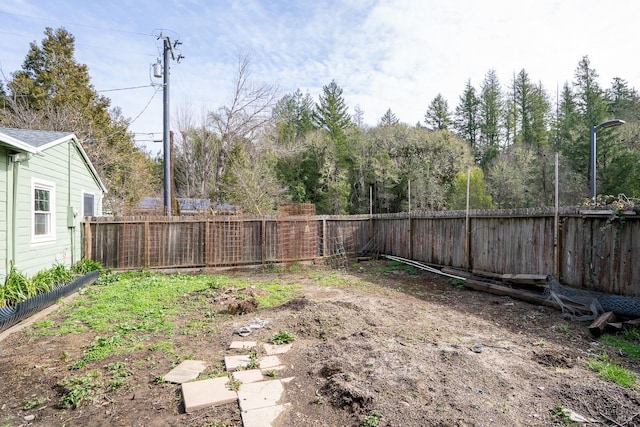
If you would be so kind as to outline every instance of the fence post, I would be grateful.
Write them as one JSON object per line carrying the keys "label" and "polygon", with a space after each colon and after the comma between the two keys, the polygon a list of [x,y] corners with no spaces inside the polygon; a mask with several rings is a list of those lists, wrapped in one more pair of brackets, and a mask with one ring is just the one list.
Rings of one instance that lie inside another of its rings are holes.
{"label": "fence post", "polygon": [[327,232],[326,223],[326,218],[322,218],[322,237],[323,241],[322,252],[322,257],[326,257],[328,252],[327,241],[326,230]]}
{"label": "fence post", "polygon": [[408,258],[412,260],[413,260],[413,256],[412,233],[412,219],[411,212],[409,212],[409,216],[408,221],[409,219],[408,228]]}
{"label": "fence post", "polygon": [[262,264],[266,264],[266,219],[263,218],[261,222],[261,260]]}
{"label": "fence post", "polygon": [[145,268],[149,268],[150,266],[150,225],[148,220],[144,221],[144,246]]}
{"label": "fence post", "polygon": [[91,225],[90,221],[86,220],[85,219],[84,228],[84,258],[88,259],[92,259],[91,242]]}

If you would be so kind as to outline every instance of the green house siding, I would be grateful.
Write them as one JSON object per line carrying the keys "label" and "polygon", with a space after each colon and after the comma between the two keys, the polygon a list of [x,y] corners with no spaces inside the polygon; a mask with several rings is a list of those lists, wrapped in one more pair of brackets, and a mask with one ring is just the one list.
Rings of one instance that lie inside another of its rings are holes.
{"label": "green house siding", "polygon": [[[14,261],[17,268],[30,275],[34,274],[41,269],[50,267],[57,263],[68,265],[80,259],[82,250],[81,233],[81,215],[83,211],[83,201],[82,197],[85,192],[95,194],[96,215],[100,214],[102,191],[74,142],[66,141],[45,149],[39,154],[32,156],[27,160],[12,165],[18,168],[18,187],[16,197],[16,207],[17,211],[15,228],[16,232],[15,255]],[[39,241],[38,236],[34,236],[35,209],[34,194],[34,185],[42,185],[50,194],[53,236],[45,241]]]}
{"label": "green house siding", "polygon": [[9,241],[8,226],[8,216],[7,212],[11,209],[7,196],[11,190],[7,187],[11,185],[12,181],[8,175],[9,167],[9,162],[7,150],[3,147],[0,146],[0,260],[3,260],[0,264],[0,273],[1,273],[8,268],[7,247]]}

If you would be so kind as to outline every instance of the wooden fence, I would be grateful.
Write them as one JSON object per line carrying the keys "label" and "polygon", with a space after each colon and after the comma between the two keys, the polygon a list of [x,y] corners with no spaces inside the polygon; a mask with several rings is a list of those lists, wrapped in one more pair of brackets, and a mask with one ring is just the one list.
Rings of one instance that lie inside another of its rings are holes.
{"label": "wooden fence", "polygon": [[640,216],[631,213],[626,215],[566,208],[556,217],[552,210],[520,210],[455,212],[346,216],[224,217],[151,217],[89,218],[84,225],[84,254],[111,269],[199,268],[300,261],[332,257],[342,253],[353,255],[365,251],[389,254],[437,265],[504,274],[512,273],[555,274],[566,285],[631,296],[640,296]]}

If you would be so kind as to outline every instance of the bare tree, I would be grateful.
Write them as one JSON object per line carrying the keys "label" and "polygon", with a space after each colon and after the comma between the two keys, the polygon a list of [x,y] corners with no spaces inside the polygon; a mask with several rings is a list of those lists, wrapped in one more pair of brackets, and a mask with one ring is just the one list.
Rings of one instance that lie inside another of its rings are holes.
{"label": "bare tree", "polygon": [[215,174],[220,148],[220,141],[215,134],[207,125],[207,113],[203,112],[199,114],[195,113],[190,103],[184,103],[178,108],[176,116],[177,129],[176,148],[177,153],[176,160],[175,180],[178,194],[184,197],[205,198],[210,198],[215,186]]}
{"label": "bare tree", "polygon": [[210,113],[208,118],[210,125],[220,142],[220,147],[217,157],[215,177],[215,190],[219,188],[220,180],[223,174],[226,162],[231,148],[235,142],[255,142],[261,134],[264,127],[272,118],[271,111],[277,100],[278,89],[275,85],[264,83],[255,83],[250,80],[250,56],[246,54],[240,54],[238,58],[238,68],[232,96],[230,104]]}

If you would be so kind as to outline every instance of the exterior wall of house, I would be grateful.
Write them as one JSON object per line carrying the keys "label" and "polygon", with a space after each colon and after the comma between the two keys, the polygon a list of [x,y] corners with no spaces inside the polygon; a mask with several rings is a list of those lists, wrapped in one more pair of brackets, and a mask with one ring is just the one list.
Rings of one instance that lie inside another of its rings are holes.
{"label": "exterior wall of house", "polygon": [[[48,148],[40,155],[34,155],[29,159],[20,163],[18,173],[19,182],[17,196],[16,243],[15,264],[18,269],[31,276],[43,268],[48,268],[57,263],[68,265],[80,260],[82,250],[81,233],[81,223],[83,211],[83,194],[94,194],[94,215],[100,215],[102,192],[75,145],[71,140]],[[34,193],[36,188],[48,190],[50,194],[52,235],[43,238],[34,234],[35,210]]]}
{"label": "exterior wall of house", "polygon": [[4,281],[5,272],[8,268],[7,247],[9,243],[10,236],[7,229],[8,225],[8,212],[11,207],[7,196],[9,191],[8,187],[12,182],[11,178],[9,175],[9,161],[6,148],[0,146],[0,286]]}

